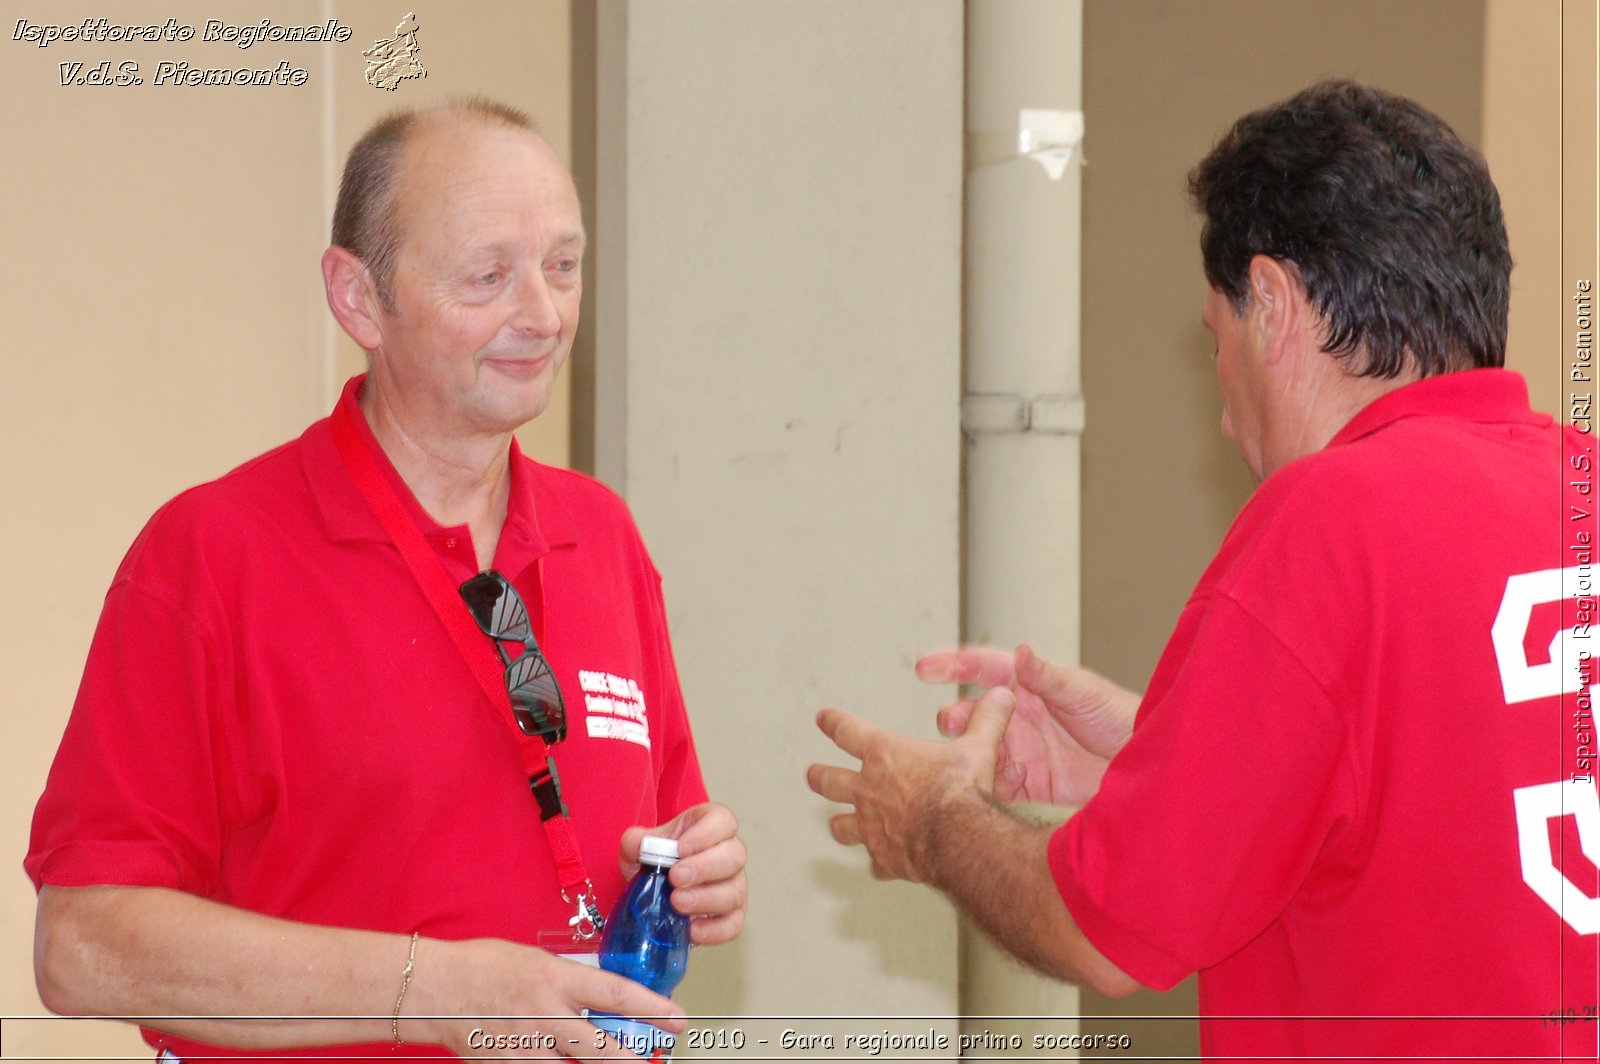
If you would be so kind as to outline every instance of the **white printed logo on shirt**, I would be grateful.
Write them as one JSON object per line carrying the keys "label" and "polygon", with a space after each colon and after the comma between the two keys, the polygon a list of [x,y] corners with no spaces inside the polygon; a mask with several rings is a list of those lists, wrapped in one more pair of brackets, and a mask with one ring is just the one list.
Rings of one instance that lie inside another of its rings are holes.
{"label": "white printed logo on shirt", "polygon": [[617,739],[637,744],[649,750],[650,742],[644,694],[636,681],[599,670],[579,670],[579,680],[585,699],[587,734],[592,738]]}
{"label": "white printed logo on shirt", "polygon": [[[1592,771],[1594,743],[1593,707],[1600,698],[1600,684],[1592,683],[1594,657],[1589,648],[1596,611],[1587,554],[1582,566],[1511,575],[1491,632],[1507,706],[1577,692],[1570,739],[1576,746],[1574,764],[1581,771],[1566,779],[1517,788],[1512,791],[1522,878],[1529,888],[1576,932],[1582,935],[1600,934],[1600,899],[1589,895],[1558,866],[1549,831],[1550,822],[1571,816],[1575,819],[1581,851],[1587,859],[1600,864],[1600,797]],[[1558,632],[1548,645],[1549,663],[1530,664],[1523,644],[1535,606],[1573,599],[1577,621],[1572,627]]]}

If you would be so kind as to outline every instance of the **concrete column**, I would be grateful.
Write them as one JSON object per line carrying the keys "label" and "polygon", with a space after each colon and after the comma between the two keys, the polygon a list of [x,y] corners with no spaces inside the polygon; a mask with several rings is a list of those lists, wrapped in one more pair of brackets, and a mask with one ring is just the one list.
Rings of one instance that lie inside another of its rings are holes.
{"label": "concrete column", "polygon": [[[879,1030],[882,1015],[954,1016],[957,935],[952,909],[928,889],[872,882],[863,853],[841,850],[828,834],[826,807],[804,788],[804,765],[830,755],[812,720],[819,705],[838,704],[887,726],[932,737],[938,695],[917,684],[909,668],[917,653],[958,638],[963,16],[960,0],[812,0],[617,2],[574,5],[580,112],[575,130],[592,121],[594,143],[576,145],[592,219],[593,378],[579,385],[580,457],[627,496],[662,573],[681,674],[711,792],[739,812],[751,853],[751,923],[738,945],[697,952],[681,996],[695,1016],[859,1016],[831,1028],[823,1020],[780,1020],[803,1035]],[[953,1037],[954,1021],[930,1021]]]}

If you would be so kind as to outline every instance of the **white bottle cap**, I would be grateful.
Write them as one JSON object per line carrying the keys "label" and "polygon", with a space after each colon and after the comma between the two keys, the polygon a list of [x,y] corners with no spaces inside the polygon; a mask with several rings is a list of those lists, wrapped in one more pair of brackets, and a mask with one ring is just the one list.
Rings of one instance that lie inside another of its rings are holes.
{"label": "white bottle cap", "polygon": [[676,863],[679,855],[677,839],[653,836],[645,836],[641,843],[640,862],[669,868]]}

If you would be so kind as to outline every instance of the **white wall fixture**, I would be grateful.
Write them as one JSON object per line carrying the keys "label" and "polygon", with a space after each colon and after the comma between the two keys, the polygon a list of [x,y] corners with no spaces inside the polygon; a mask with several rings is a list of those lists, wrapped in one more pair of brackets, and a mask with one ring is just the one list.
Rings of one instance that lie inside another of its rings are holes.
{"label": "white wall fixture", "polygon": [[1082,111],[1024,108],[1019,111],[1017,152],[1019,156],[1033,159],[1041,164],[1052,181],[1059,181],[1074,158],[1083,166],[1081,145],[1085,130],[1085,119]]}

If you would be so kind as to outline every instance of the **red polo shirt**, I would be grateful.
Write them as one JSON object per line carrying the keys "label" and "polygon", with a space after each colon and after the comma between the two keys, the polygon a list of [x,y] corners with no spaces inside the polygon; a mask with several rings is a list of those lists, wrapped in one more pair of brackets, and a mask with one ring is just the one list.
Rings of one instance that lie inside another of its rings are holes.
{"label": "red polo shirt", "polygon": [[[1203,1052],[1212,1058],[1595,1056],[1600,804],[1595,804],[1592,721],[1575,672],[1579,650],[1600,651],[1580,617],[1594,547],[1593,438],[1530,411],[1521,377],[1491,369],[1433,378],[1391,392],[1362,411],[1321,451],[1273,473],[1248,501],[1192,596],[1151,680],[1130,742],[1111,764],[1099,793],[1053,837],[1049,858],[1066,905],[1091,942],[1134,978],[1162,989],[1199,970]],[[1555,1023],[1547,1014],[1570,1006],[1581,1022]]]}
{"label": "red polo shirt", "polygon": [[[324,419],[293,441],[171,501],[154,516],[123,561],[108,594],[75,706],[35,815],[26,869],[36,884],[168,886],[256,912],[312,923],[457,939],[488,936],[533,944],[540,932],[565,928],[572,908],[560,899],[554,865],[523,768],[522,737],[487,699],[343,465]],[[528,461],[512,444],[510,503],[493,565],[539,606],[534,568],[542,558],[542,644],[569,708],[569,736],[554,752],[582,852],[605,910],[621,892],[618,840],[628,826],[657,824],[706,797],[672,658],[657,574],[622,500],[595,480]],[[417,506],[356,411],[354,421],[457,583],[477,572],[468,529],[440,527]],[[188,1058],[217,1051],[151,1034],[150,1040]],[[339,400],[355,408],[359,377]]]}

